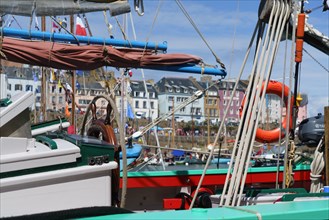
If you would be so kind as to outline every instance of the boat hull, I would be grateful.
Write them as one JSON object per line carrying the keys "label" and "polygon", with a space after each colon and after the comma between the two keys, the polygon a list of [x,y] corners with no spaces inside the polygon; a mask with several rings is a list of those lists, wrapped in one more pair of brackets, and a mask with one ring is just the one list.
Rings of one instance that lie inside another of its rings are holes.
{"label": "boat hull", "polygon": [[34,174],[20,176],[2,179],[0,181],[0,218],[13,216],[17,216],[33,214],[78,208],[100,206],[111,206],[111,171],[117,167],[117,162],[109,162],[109,163],[97,166],[85,166]]}
{"label": "boat hull", "polygon": [[[174,198],[179,192],[184,191],[190,194],[196,188],[200,179],[203,170],[180,170],[178,171],[150,171],[128,172],[128,178],[127,185],[129,197],[134,199],[130,201],[127,198],[126,208],[133,210],[159,210],[163,209],[163,198]],[[255,168],[250,168],[246,180],[246,188],[275,188],[277,172],[276,171],[276,167],[259,167]],[[206,176],[204,178],[202,186],[212,190],[214,192],[223,188],[226,177],[227,169],[209,169]],[[310,185],[310,170],[309,165],[298,165],[294,171],[294,187],[299,187],[309,189]],[[281,169],[279,175],[279,184],[282,184],[283,178],[283,169]],[[122,186],[122,180],[121,178],[120,186]]]}

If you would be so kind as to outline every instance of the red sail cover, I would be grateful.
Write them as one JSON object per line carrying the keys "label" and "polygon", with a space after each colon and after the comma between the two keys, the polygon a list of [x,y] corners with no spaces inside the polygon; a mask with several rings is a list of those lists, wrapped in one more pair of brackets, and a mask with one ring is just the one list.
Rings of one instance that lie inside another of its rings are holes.
{"label": "red sail cover", "polygon": [[123,68],[136,68],[166,66],[173,66],[187,64],[198,64],[201,62],[201,58],[192,55],[184,54],[155,54],[150,51],[143,51],[142,49],[120,48],[114,48],[110,46],[92,45],[84,45],[80,46],[74,45],[40,41],[20,40],[9,38],[3,38],[3,42],[0,41],[0,50],[1,48],[0,58],[15,62],[32,65],[50,67],[58,69],[73,70],[92,70],[104,66],[109,66]]}

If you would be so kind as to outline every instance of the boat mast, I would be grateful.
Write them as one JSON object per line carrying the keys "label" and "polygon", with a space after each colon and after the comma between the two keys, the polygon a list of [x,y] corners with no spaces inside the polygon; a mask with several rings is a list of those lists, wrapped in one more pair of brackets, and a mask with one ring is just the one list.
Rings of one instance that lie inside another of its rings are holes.
{"label": "boat mast", "polygon": [[[74,129],[74,134],[76,130],[75,125],[75,89],[76,73],[74,69],[72,72],[72,82],[71,80],[72,88],[72,92],[71,90],[72,96],[72,100],[71,117],[71,125],[72,125]],[[73,35],[74,31],[74,16],[72,15],[70,15],[70,31]]]}
{"label": "boat mast", "polygon": [[[170,147],[174,147],[175,143],[175,114],[172,114],[172,146]],[[174,98],[175,98],[173,95],[172,105],[172,109],[174,109]]]}
{"label": "boat mast", "polygon": [[[41,67],[42,76],[41,81],[41,109],[42,119],[44,122],[46,119],[46,98],[47,100],[46,93],[47,90],[46,85],[46,71],[45,67]],[[42,16],[41,19],[41,27],[42,31],[45,31],[46,29],[46,20],[45,16]],[[41,117],[40,118],[41,120]]]}

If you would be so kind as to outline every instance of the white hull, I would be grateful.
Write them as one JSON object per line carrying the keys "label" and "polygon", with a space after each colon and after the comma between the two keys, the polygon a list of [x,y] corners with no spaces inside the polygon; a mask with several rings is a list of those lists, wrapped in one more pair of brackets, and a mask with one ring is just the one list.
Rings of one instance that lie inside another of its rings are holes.
{"label": "white hull", "polygon": [[78,208],[100,206],[111,206],[111,170],[117,167],[117,162],[111,162],[104,165],[86,166],[42,173],[38,174],[34,174],[2,179],[0,181],[0,218],[5,217],[16,216],[48,212]]}

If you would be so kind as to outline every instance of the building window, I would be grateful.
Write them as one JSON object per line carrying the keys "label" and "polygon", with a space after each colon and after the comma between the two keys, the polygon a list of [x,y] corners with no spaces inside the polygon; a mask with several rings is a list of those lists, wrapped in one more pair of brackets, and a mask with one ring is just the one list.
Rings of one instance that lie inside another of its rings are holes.
{"label": "building window", "polygon": [[11,91],[11,84],[8,84],[7,87],[7,89]]}
{"label": "building window", "polygon": [[63,104],[63,97],[61,96],[59,96],[58,102],[59,104]]}
{"label": "building window", "polygon": [[184,93],[188,93],[188,90],[186,89],[184,89]]}
{"label": "building window", "polygon": [[168,88],[168,91],[171,92],[172,92],[172,88]]}
{"label": "building window", "polygon": [[135,108],[139,108],[139,101],[135,101]]}
{"label": "building window", "polygon": [[91,101],[92,100],[88,100],[80,99],[79,102],[79,104],[85,104],[86,105],[90,103]]}
{"label": "building window", "polygon": [[15,84],[15,91],[19,91],[17,90],[22,91],[22,85],[20,84]]}
{"label": "building window", "polygon": [[33,86],[31,85],[26,85],[26,91],[33,91]]}
{"label": "building window", "polygon": [[147,107],[147,102],[145,101],[143,101],[143,108],[146,109]]}
{"label": "building window", "polygon": [[180,92],[180,88],[176,88],[176,92],[179,93]]}
{"label": "building window", "polygon": [[168,109],[168,111],[171,111],[172,110],[172,106],[169,106]]}
{"label": "building window", "polygon": [[184,107],[180,109],[180,112],[183,112],[181,113],[185,112],[185,107]]}
{"label": "building window", "polygon": [[52,96],[51,99],[52,104],[55,104],[56,102],[56,97],[54,96]]}
{"label": "building window", "polygon": [[226,100],[224,100],[223,105],[226,106]]}
{"label": "building window", "polygon": [[173,96],[169,96],[168,99],[169,102],[173,102],[174,98]]}
{"label": "building window", "polygon": [[239,106],[239,101],[236,101],[236,106]]}
{"label": "building window", "polygon": [[154,102],[152,100],[150,103],[151,107],[151,109],[154,109]]}

